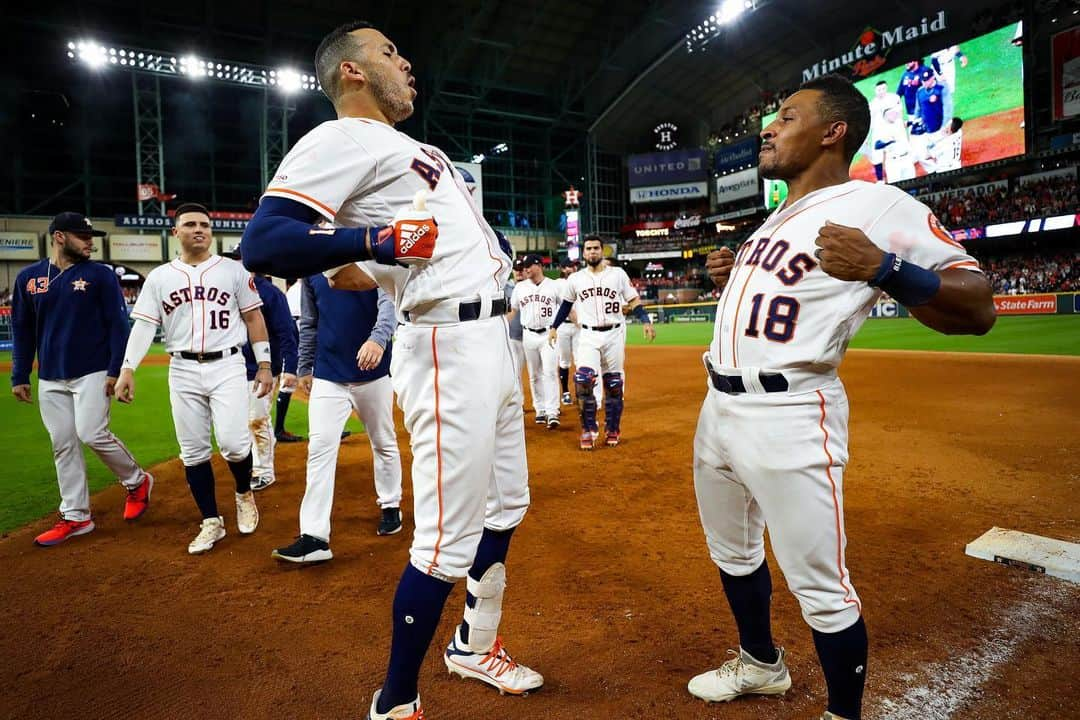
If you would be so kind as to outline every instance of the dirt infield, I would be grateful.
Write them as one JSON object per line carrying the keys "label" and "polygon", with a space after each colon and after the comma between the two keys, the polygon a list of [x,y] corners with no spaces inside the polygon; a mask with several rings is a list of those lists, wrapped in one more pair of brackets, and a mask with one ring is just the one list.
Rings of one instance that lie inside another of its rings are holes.
{"label": "dirt infield", "polygon": [[[306,445],[279,445],[278,483],[258,496],[263,522],[252,537],[238,537],[225,466],[216,458],[220,499],[229,535],[206,557],[186,555],[198,521],[177,460],[160,466],[150,512],[132,527],[121,521],[122,490],[115,485],[95,499],[97,531],[52,549],[35,549],[30,540],[51,522],[49,517],[0,539],[0,652],[6,672],[0,718],[361,718],[384,673],[393,588],[407,558],[409,533],[377,538],[370,448],[362,435],[343,442],[334,521],[334,560],[318,567],[282,567],[270,559],[270,550],[295,535]],[[1080,359],[852,351],[842,371],[852,402],[851,462],[846,475],[849,568],[864,605],[871,641],[866,717],[872,720],[1063,718],[1080,706],[1080,586],[966,557],[963,546],[993,525],[1080,541],[1080,409],[1067,389],[1080,387]],[[825,702],[811,636],[773,561],[775,637],[787,648],[794,684],[785,698],[739,700],[724,706],[695,702],[684,689],[691,675],[723,662],[738,638],[697,520],[690,466],[692,436],[704,386],[698,348],[629,347],[627,405],[622,446],[589,454],[577,450],[574,418],[555,433],[526,422],[534,504],[512,545],[503,633],[511,652],[546,675],[545,689],[526,698],[501,697],[486,687],[446,676],[439,651],[459,617],[465,590],[456,588],[420,680],[428,719],[722,718],[728,720],[816,718]],[[411,530],[411,496],[406,485],[406,529]]]}

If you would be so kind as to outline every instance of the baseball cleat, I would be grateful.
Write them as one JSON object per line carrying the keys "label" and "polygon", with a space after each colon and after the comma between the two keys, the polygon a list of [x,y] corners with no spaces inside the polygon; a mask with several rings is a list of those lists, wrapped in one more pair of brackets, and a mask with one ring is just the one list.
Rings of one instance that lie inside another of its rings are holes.
{"label": "baseball cleat", "polygon": [[189,554],[201,554],[211,550],[216,542],[225,537],[226,533],[224,526],[223,518],[219,516],[215,518],[206,518],[202,520],[200,531],[194,540],[189,544],[188,549]]}
{"label": "baseball cleat", "polygon": [[820,720],[847,720],[839,715],[836,715],[827,711],[821,716]]}
{"label": "baseball cleat", "polygon": [[286,443],[295,443],[304,441],[304,437],[295,435],[292,433],[287,431],[283,431],[275,434],[275,438],[277,442]]}
{"label": "baseball cleat", "polygon": [[580,445],[580,449],[588,451],[594,450],[595,442],[597,438],[597,434],[590,431],[583,431],[579,438]]}
{"label": "baseball cleat", "polygon": [[497,637],[491,649],[486,652],[473,652],[460,639],[460,625],[444,654],[444,660],[450,674],[479,680],[495,688],[502,694],[522,695],[539,688],[544,684],[542,675],[523,665],[516,663],[509,655],[503,646],[501,637]]}
{"label": "baseball cleat", "polygon": [[271,554],[272,558],[280,561],[296,563],[313,563],[325,561],[332,559],[333,555],[327,542],[311,535],[301,534],[292,545],[273,550]]}
{"label": "baseball cleat", "polygon": [[609,447],[614,447],[618,445],[620,440],[620,431],[607,431],[605,435],[605,444]]}
{"label": "baseball cleat", "polygon": [[549,416],[547,420],[547,429],[556,429],[561,425],[560,420],[558,416]]}
{"label": "baseball cleat", "polygon": [[402,530],[402,517],[400,508],[382,508],[382,518],[377,530],[377,534],[381,536],[386,536],[396,534]]}
{"label": "baseball cleat", "polygon": [[742,695],[753,694],[769,695],[776,694],[784,694],[791,686],[791,679],[784,660],[785,652],[783,648],[778,648],[778,659],[774,664],[768,665],[760,662],[740,648],[738,654],[733,650],[729,650],[728,654],[735,654],[734,658],[724,663],[720,668],[697,675],[688,684],[688,689],[691,694],[707,702],[726,702]]}
{"label": "baseball cleat", "polygon": [[132,521],[144,514],[148,507],[154,481],[153,477],[148,473],[143,472],[143,481],[136,487],[127,490],[127,495],[124,508],[123,517],[125,521]]}
{"label": "baseball cleat", "polygon": [[57,545],[73,537],[90,533],[96,528],[92,519],[77,521],[61,518],[51,529],[40,534],[35,538],[34,543],[39,546],[48,547]]}
{"label": "baseball cleat", "polygon": [[259,476],[252,478],[250,485],[253,491],[260,491],[265,489],[276,482],[276,476]]}
{"label": "baseball cleat", "polygon": [[572,405],[571,393],[567,392],[563,392],[561,400],[563,405]]}
{"label": "baseball cleat", "polygon": [[396,706],[385,713],[381,713],[377,711],[377,703],[381,693],[381,689],[374,694],[371,707],[367,716],[367,720],[426,720],[420,702],[419,695],[411,702]]}
{"label": "baseball cleat", "polygon": [[537,414],[534,420],[535,424],[547,424],[547,417],[542,414]]}
{"label": "baseball cleat", "polygon": [[249,490],[248,492],[234,495],[236,499],[237,521],[238,530],[242,534],[252,534],[256,529],[259,522],[259,513],[254,498],[253,491]]}

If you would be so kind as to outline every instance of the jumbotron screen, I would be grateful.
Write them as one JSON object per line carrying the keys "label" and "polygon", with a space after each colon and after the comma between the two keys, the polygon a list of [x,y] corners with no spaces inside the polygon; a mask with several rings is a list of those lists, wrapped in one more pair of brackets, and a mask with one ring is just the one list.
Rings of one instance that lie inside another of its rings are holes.
{"label": "jumbotron screen", "polygon": [[[953,45],[855,83],[869,101],[871,110],[871,130],[866,142],[853,160],[850,177],[870,181],[898,182],[931,173],[948,171],[1025,153],[1025,117],[1021,25],[1016,23],[957,45]],[[786,183],[764,180],[765,207],[772,210],[786,198]],[[763,129],[776,117],[775,113],[762,117]]]}

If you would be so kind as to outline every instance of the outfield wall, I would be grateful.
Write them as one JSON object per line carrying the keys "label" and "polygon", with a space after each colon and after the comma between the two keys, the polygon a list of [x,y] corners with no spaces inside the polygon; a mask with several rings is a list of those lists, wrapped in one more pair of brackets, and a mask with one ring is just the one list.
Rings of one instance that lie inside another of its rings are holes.
{"label": "outfield wall", "polygon": [[[1051,293],[1024,295],[994,295],[994,302],[998,315],[1017,315],[1080,314],[1080,293]],[[710,323],[714,321],[717,302],[701,302],[697,303],[646,305],[645,308],[655,322],[673,322],[677,323],[706,322]],[[877,302],[871,312],[870,318],[887,318],[910,317],[908,310],[894,300],[887,299]]]}

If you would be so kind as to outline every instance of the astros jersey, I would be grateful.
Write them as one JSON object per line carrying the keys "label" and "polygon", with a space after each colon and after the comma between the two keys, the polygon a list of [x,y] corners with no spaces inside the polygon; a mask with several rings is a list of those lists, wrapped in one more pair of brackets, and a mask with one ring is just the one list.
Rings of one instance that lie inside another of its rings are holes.
{"label": "astros jersey", "polygon": [[594,273],[587,266],[569,276],[563,299],[574,302],[579,322],[584,326],[596,327],[621,324],[624,319],[622,308],[623,303],[633,301],[638,295],[624,270],[617,267],[608,267],[599,273]]}
{"label": "astros jersey", "polygon": [[556,312],[562,301],[554,280],[545,277],[538,285],[530,280],[523,280],[515,285],[510,302],[512,307],[519,311],[523,327],[534,329],[546,329],[552,324]]}
{"label": "astros jersey", "polygon": [[880,130],[884,128],[888,123],[885,117],[885,113],[892,108],[896,108],[900,113],[901,120],[903,116],[903,111],[902,102],[900,96],[891,93],[887,93],[881,97],[875,96],[869,101],[871,124],[871,130],[870,134],[872,139],[877,139]]}
{"label": "astros jersey", "polygon": [[[496,236],[482,216],[461,176],[440,149],[420,143],[384,123],[358,118],[345,118],[323,123],[304,136],[287,155],[264,194],[301,202],[340,227],[369,227],[390,225],[397,210],[410,207],[417,190],[428,191],[427,208],[439,224],[439,234],[431,260],[412,265],[403,281],[393,288],[397,312],[413,310],[449,298],[474,299],[480,295],[500,298],[510,270],[510,261],[500,249]],[[373,263],[364,263],[378,282],[384,283]],[[318,234],[313,234],[311,242],[318,242]]]}
{"label": "astros jersey", "polygon": [[931,270],[961,268],[978,271],[978,263],[952,238],[926,206],[895,187],[854,180],[812,192],[789,207],[777,209],[739,249],[729,280],[719,301],[710,353],[713,366],[730,368],[755,367],[773,370],[800,369],[823,372],[839,365],[849,341],[866,318],[882,292],[863,282],[847,282],[830,277],[819,268],[814,253],[818,230],[828,221],[861,229],[880,249]]}
{"label": "astros jersey", "polygon": [[150,272],[132,311],[132,317],[162,326],[166,351],[215,352],[245,344],[249,336],[240,314],[262,306],[253,278],[240,262],[219,256],[213,256],[196,266],[187,265],[178,258]]}
{"label": "astros jersey", "polygon": [[960,169],[962,160],[962,139],[963,129],[943,136],[934,144],[933,151],[937,165],[937,172],[943,172]]}

